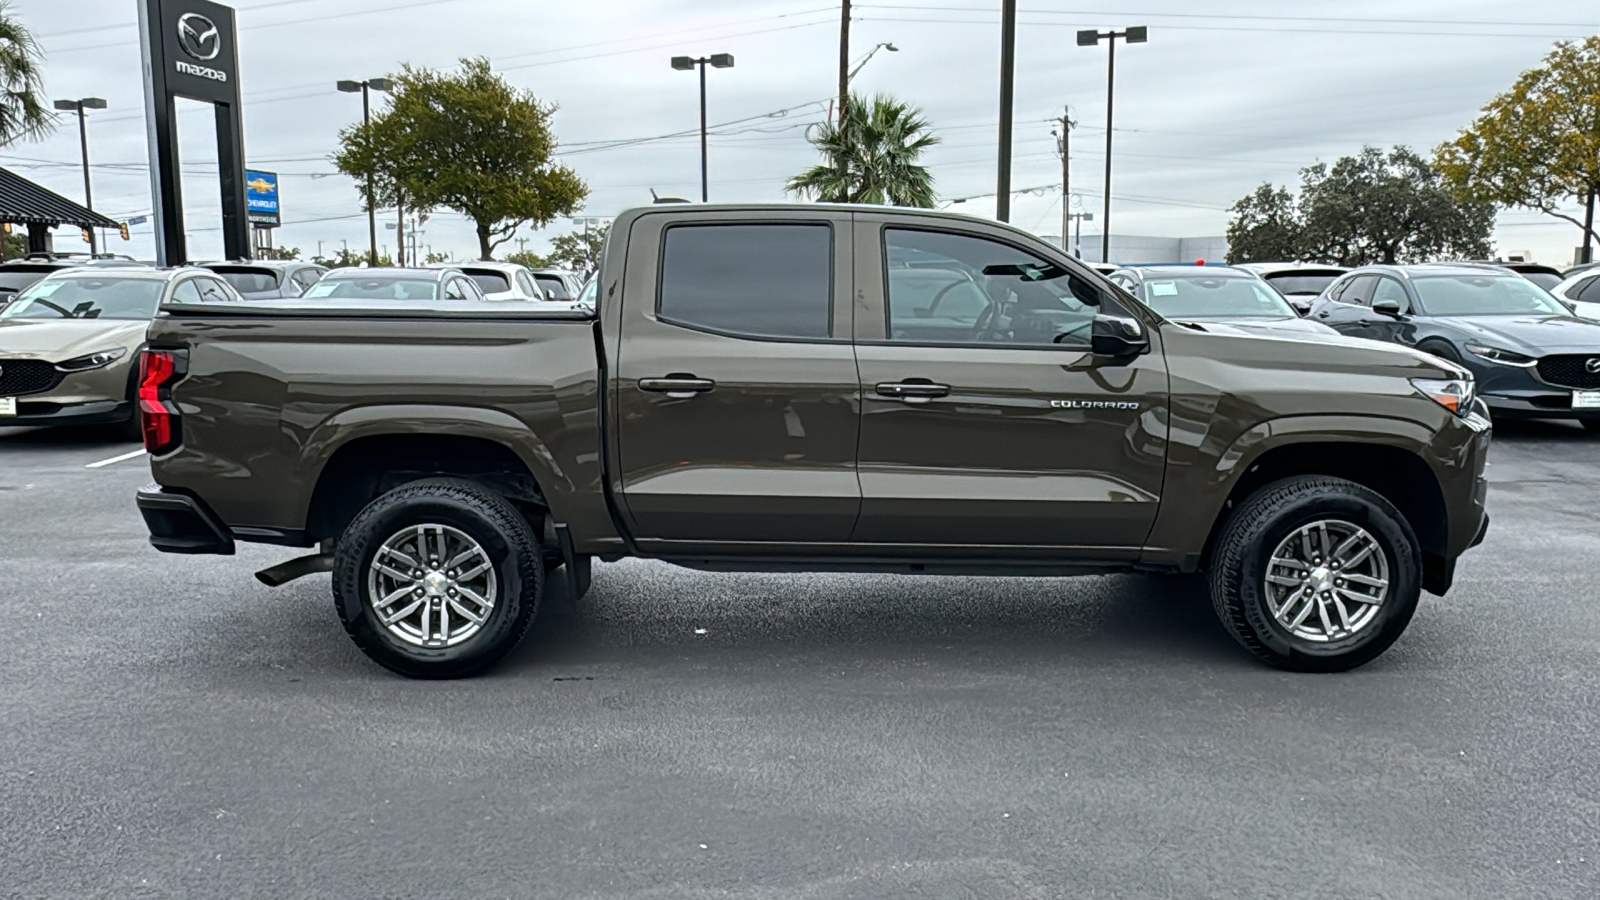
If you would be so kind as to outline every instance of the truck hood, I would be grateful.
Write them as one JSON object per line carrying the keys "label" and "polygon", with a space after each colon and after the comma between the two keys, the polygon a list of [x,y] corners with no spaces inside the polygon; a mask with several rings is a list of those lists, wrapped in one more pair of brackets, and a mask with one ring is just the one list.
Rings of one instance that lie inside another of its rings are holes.
{"label": "truck hood", "polygon": [[57,363],[94,353],[121,347],[133,352],[143,344],[149,324],[148,320],[108,319],[0,319],[0,358],[35,358]]}
{"label": "truck hood", "polygon": [[1227,351],[1212,351],[1225,356],[1248,357],[1250,364],[1268,369],[1283,367],[1309,372],[1418,377],[1471,378],[1467,369],[1432,354],[1403,345],[1340,334],[1240,327],[1236,325],[1216,322],[1171,322],[1169,327],[1250,342]]}
{"label": "truck hood", "polygon": [[1181,323],[1190,323],[1212,331],[1220,331],[1224,329],[1235,329],[1242,333],[1284,332],[1316,336],[1333,336],[1339,333],[1332,328],[1317,322],[1297,317],[1265,317],[1259,316],[1237,317],[1218,316],[1214,317],[1186,317],[1173,319]]}
{"label": "truck hood", "polygon": [[1536,357],[1552,353],[1600,353],[1600,323],[1575,316],[1536,315],[1518,316],[1474,316],[1432,317],[1435,323],[1451,328],[1471,340]]}

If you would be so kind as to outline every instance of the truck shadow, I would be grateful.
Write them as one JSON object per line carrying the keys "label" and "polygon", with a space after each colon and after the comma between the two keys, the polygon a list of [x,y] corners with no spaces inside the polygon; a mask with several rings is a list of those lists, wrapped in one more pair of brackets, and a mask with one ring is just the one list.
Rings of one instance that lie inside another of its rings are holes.
{"label": "truck shadow", "polygon": [[834,575],[735,575],[692,572],[656,562],[632,561],[596,568],[594,588],[574,607],[561,589],[552,592],[524,642],[494,672],[498,675],[548,674],[561,679],[638,660],[695,658],[700,663],[736,666],[798,657],[861,660],[910,660],[953,652],[970,665],[1007,665],[1021,658],[1086,665],[1167,662],[1254,666],[1216,621],[1201,578],[1136,575],[1052,579]]}

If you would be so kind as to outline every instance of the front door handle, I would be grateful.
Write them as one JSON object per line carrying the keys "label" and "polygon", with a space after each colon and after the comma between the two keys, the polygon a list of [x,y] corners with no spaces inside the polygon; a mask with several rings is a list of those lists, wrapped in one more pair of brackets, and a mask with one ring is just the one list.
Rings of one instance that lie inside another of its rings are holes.
{"label": "front door handle", "polygon": [[1322,319],[1327,319],[1330,315],[1330,311],[1325,310],[1317,313],[1317,318]]}
{"label": "front door handle", "polygon": [[888,382],[876,384],[875,390],[878,395],[900,399],[907,403],[926,403],[935,398],[948,396],[951,390],[949,385],[939,384],[923,379],[907,379],[900,382]]}
{"label": "front door handle", "polygon": [[687,399],[702,393],[711,391],[715,385],[714,381],[680,373],[675,373],[662,377],[649,377],[639,379],[637,383],[640,390],[649,392],[664,393],[670,398],[679,399]]}

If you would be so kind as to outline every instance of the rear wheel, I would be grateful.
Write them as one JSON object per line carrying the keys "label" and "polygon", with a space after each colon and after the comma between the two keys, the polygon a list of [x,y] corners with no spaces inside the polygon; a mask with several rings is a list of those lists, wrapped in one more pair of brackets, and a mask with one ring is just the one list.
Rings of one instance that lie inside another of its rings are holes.
{"label": "rear wheel", "polygon": [[1420,597],[1421,552],[1409,523],[1385,498],[1360,484],[1329,477],[1296,477],[1264,486],[1236,507],[1218,540],[1210,573],[1213,604],[1223,625],[1243,646],[1267,664],[1295,671],[1323,672],[1348,670],[1365,664],[1384,652],[1407,627]]}
{"label": "rear wheel", "polygon": [[517,644],[534,616],[543,590],[543,567],[537,542],[524,517],[505,498],[475,483],[454,479],[432,479],[406,484],[377,498],[353,519],[338,543],[332,588],[338,614],[351,638],[375,663],[414,678],[453,678],[474,675],[493,665]]}

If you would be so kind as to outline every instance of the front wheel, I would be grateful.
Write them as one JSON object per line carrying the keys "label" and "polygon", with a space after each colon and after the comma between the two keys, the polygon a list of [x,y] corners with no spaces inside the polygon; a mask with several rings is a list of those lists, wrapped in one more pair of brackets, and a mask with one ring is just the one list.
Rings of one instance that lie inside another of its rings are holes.
{"label": "front wheel", "polygon": [[471,676],[491,667],[517,644],[533,618],[543,590],[543,569],[539,546],[525,518],[505,498],[475,483],[454,479],[432,479],[405,484],[375,499],[352,520],[337,545],[332,589],[339,617],[356,645],[378,664],[409,677],[435,679]]}
{"label": "front wheel", "polygon": [[1359,484],[1331,477],[1297,477],[1274,482],[1258,490],[1235,508],[1216,544],[1210,576],[1212,600],[1220,621],[1239,643],[1267,664],[1292,671],[1329,672],[1357,668],[1382,654],[1405,631],[1419,601],[1421,578],[1420,547],[1408,522],[1386,498]]}

